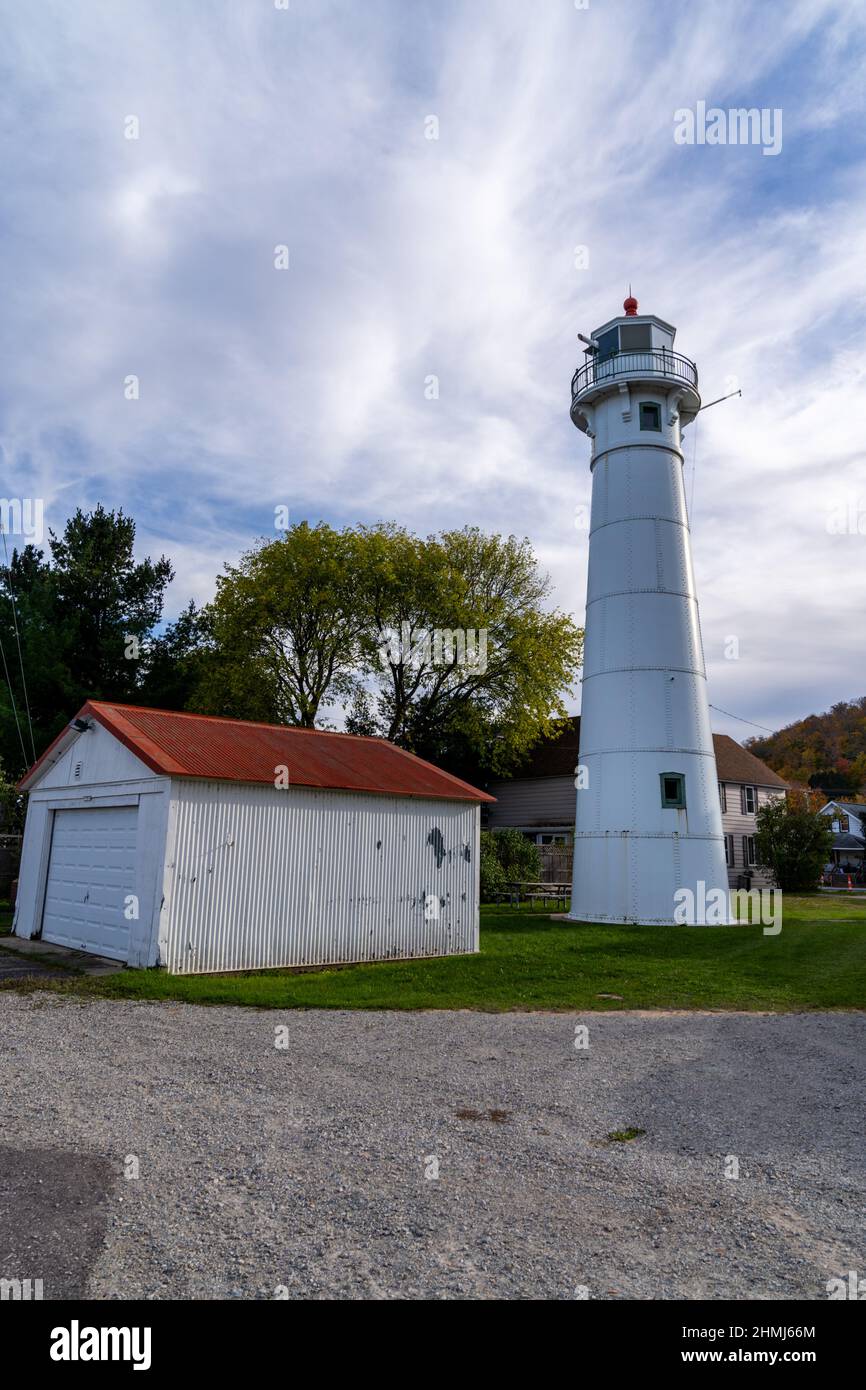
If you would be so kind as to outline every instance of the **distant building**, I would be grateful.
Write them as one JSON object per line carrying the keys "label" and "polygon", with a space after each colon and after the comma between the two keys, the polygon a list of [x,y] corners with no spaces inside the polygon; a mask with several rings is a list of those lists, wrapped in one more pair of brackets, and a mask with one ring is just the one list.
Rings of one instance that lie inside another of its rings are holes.
{"label": "distant building", "polygon": [[758,758],[727,735],[713,734],[718,777],[729,886],[738,887],[743,876],[750,875],[754,887],[770,886],[772,879],[756,864],[754,841],[757,809],[787,792],[789,784]]}
{"label": "distant building", "polygon": [[818,812],[831,818],[834,835],[832,858],[835,868],[844,873],[851,873],[862,878],[864,871],[864,858],[866,854],[866,803],[831,800]]}
{"label": "distant building", "polygon": [[[524,768],[514,778],[490,781],[487,790],[498,800],[482,809],[482,824],[489,829],[514,827],[540,846],[547,880],[566,881],[570,875],[573,850],[575,778],[579,760],[580,716],[565,720],[559,737],[538,744]],[[727,735],[713,734],[729,887],[741,886],[741,880],[748,874],[754,887],[769,886],[770,880],[755,863],[755,819],[758,808],[787,791],[788,784],[759,759]],[[866,821],[866,806],[859,809]]]}

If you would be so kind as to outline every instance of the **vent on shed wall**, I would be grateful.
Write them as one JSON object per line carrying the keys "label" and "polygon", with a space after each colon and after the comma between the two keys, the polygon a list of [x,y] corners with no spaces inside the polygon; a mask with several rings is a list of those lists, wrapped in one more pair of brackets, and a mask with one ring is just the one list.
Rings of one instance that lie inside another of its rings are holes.
{"label": "vent on shed wall", "polygon": [[74,764],[73,773],[73,778],[76,780],[80,779],[82,771],[82,761],[78,761]]}

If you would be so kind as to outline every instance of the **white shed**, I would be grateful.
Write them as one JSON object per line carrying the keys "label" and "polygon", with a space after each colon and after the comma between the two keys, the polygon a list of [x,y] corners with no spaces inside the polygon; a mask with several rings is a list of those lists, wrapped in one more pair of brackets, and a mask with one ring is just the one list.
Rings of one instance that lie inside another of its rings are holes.
{"label": "white shed", "polygon": [[13,930],[15,934],[88,951],[139,966],[162,966],[172,973],[202,973],[461,954],[478,951],[480,803],[492,797],[382,739],[89,701],[19,784],[30,793]]}

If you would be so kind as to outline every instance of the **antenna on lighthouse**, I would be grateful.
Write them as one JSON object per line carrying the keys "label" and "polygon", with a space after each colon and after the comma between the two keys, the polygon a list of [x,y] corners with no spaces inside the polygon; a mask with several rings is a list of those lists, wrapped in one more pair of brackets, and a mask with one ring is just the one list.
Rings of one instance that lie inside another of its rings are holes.
{"label": "antenna on lighthouse", "polygon": [[734,396],[742,397],[742,389],[738,389],[700,406],[700,411],[702,412],[714,405],[731,398]]}

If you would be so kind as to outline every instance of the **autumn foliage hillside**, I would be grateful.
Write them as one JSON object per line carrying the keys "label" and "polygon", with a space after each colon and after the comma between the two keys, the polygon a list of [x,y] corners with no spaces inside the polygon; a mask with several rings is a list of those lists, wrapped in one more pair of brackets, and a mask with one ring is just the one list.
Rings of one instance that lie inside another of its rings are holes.
{"label": "autumn foliage hillside", "polygon": [[866,696],[850,702],[840,702],[825,713],[811,716],[790,725],[770,737],[749,739],[746,747],[786,780],[831,791],[866,792]]}

